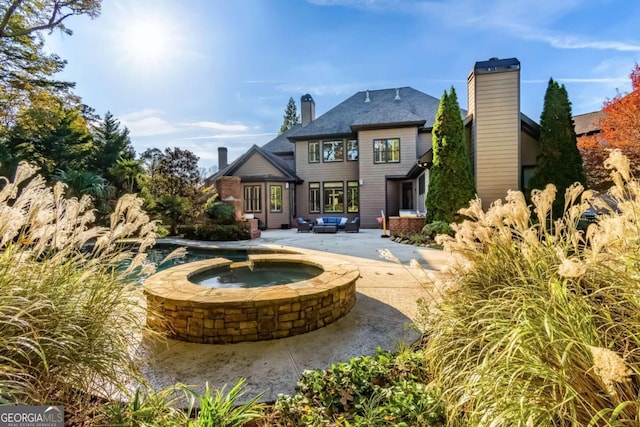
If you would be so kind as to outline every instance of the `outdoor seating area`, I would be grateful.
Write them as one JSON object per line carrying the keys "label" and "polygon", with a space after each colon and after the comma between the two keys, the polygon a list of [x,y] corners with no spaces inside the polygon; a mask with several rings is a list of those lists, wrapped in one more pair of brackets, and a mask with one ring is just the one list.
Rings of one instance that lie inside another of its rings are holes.
{"label": "outdoor seating area", "polygon": [[359,216],[350,221],[345,217],[325,217],[317,218],[314,223],[310,220],[306,220],[300,217],[296,219],[298,229],[298,233],[302,232],[325,233],[337,233],[338,231],[342,231],[351,233],[355,233],[359,232],[360,225]]}

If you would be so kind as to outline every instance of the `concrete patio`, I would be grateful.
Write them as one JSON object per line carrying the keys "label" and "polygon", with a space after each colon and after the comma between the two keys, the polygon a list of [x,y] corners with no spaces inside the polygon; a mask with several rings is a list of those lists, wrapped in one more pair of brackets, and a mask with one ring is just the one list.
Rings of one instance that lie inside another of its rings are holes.
{"label": "concrete patio", "polygon": [[[229,388],[241,378],[246,378],[246,399],[263,392],[261,401],[273,401],[279,393],[293,394],[301,372],[307,369],[327,368],[333,363],[346,361],[355,356],[375,354],[377,347],[387,350],[395,350],[399,344],[412,342],[419,337],[419,332],[411,326],[418,313],[417,299],[431,298],[436,294],[427,277],[428,270],[438,270],[448,258],[443,251],[400,244],[381,238],[381,230],[366,230],[353,234],[324,234],[298,233],[294,230],[265,231],[259,239],[241,242],[199,242],[198,246],[205,246],[244,248],[260,247],[293,249],[303,253],[320,255],[335,254],[343,260],[353,263],[360,271],[361,276],[356,285],[356,304],[350,313],[324,328],[297,336],[276,340],[222,345],[196,344],[172,340],[161,342],[149,342],[143,358],[142,371],[152,386],[157,389],[178,383],[192,385],[202,390],[206,381],[213,387],[220,388],[226,384]],[[386,249],[398,258],[399,263],[380,258],[379,251]],[[168,243],[185,243],[178,239],[162,239]],[[417,260],[423,268],[409,265],[411,259]]]}

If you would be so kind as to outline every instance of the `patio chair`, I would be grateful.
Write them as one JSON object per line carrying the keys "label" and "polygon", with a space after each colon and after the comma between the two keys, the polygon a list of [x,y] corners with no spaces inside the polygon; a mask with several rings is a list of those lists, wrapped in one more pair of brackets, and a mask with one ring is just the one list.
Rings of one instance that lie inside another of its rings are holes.
{"label": "patio chair", "polygon": [[297,231],[298,233],[303,232],[308,232],[312,231],[313,226],[314,225],[304,220],[304,219],[300,217],[296,219],[297,223]]}
{"label": "patio chair", "polygon": [[344,231],[347,232],[359,232],[359,217],[355,217],[351,222],[346,222]]}

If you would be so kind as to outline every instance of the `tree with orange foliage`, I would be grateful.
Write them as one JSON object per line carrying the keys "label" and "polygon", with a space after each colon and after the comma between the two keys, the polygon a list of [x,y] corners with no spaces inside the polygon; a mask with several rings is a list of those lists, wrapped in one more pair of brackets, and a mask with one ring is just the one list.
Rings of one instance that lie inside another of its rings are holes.
{"label": "tree with orange foliage", "polygon": [[614,98],[605,102],[602,109],[603,115],[599,123],[601,130],[599,134],[581,137],[578,141],[578,147],[582,156],[584,168],[587,175],[588,185],[593,189],[604,190],[611,186],[609,171],[604,168],[603,161],[607,158],[609,149],[618,148],[629,158],[634,176],[640,176],[640,66],[636,64],[630,75],[632,86],[632,92],[625,94],[618,93]]}

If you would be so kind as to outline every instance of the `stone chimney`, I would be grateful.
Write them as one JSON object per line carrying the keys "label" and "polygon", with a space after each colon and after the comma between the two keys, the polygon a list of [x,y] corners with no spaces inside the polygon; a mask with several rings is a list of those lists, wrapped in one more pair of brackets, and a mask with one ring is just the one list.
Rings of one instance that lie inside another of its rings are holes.
{"label": "stone chimney", "polygon": [[301,97],[301,118],[302,126],[305,126],[315,119],[315,102],[310,94],[306,94]]}
{"label": "stone chimney", "polygon": [[221,171],[228,166],[228,152],[226,147],[218,147],[218,170]]}

